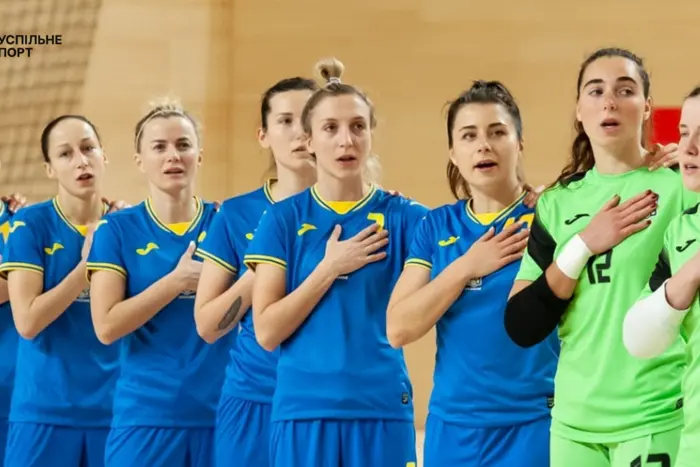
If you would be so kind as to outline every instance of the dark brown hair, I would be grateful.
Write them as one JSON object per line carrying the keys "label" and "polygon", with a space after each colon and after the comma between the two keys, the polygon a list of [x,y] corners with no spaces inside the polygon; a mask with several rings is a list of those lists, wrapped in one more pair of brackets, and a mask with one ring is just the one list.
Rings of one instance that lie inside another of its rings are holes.
{"label": "dark brown hair", "polygon": [[[305,90],[313,92],[319,89],[318,85],[314,80],[301,77],[294,77],[280,80],[264,92],[261,99],[260,110],[261,127],[264,132],[267,132],[269,126],[268,121],[269,116],[272,110],[271,106],[271,102],[274,97],[280,94],[293,91],[303,91]],[[276,164],[274,156],[271,153],[269,166],[265,172],[265,178],[276,177]]]}
{"label": "dark brown hair", "polygon": [[160,101],[151,103],[150,109],[137,123],[135,129],[135,148],[138,153],[141,149],[141,142],[143,131],[147,124],[152,120],[158,118],[164,118],[179,117],[184,118],[190,121],[194,128],[198,143],[201,139],[200,132],[200,127],[196,119],[189,113],[176,101],[166,98]]}
{"label": "dark brown hair", "polygon": [[[595,159],[590,140],[580,121],[576,120],[574,126],[576,136],[572,144],[570,160],[555,182],[566,186],[573,176],[577,174],[582,174],[593,168],[595,164]],[[639,75],[642,81],[643,94],[646,99],[650,96],[650,78],[644,64],[643,59],[628,50],[620,48],[603,48],[596,51],[585,59],[581,65],[578,75],[577,83],[576,100],[579,100],[585,72],[591,64],[601,58],[614,57],[619,57],[627,59],[635,64]],[[642,143],[645,147],[649,122],[643,126],[642,137]]]}
{"label": "dark brown hair", "polygon": [[700,85],[699,85],[689,92],[685,98],[686,99],[694,98],[700,96]]}
{"label": "dark brown hair", "polygon": [[94,133],[99,143],[101,144],[100,136],[94,124],[84,116],[80,115],[66,114],[57,117],[50,121],[44,128],[41,134],[40,144],[41,146],[41,151],[45,162],[50,163],[49,152],[49,138],[54,128],[61,122],[65,120],[72,119],[78,120],[83,122],[90,126]]}
{"label": "dark brown hair", "polygon": [[[515,99],[508,89],[500,81],[489,81],[479,80],[473,82],[472,86],[464,92],[456,99],[449,104],[447,115],[447,130],[448,146],[451,150],[454,144],[453,135],[455,122],[460,109],[470,104],[495,104],[503,106],[513,120],[518,140],[522,142],[523,136],[523,125],[520,110]],[[456,165],[449,160],[447,167],[447,176],[452,194],[457,199],[469,198],[470,194],[469,186]],[[521,168],[519,168],[518,179],[523,180]]]}

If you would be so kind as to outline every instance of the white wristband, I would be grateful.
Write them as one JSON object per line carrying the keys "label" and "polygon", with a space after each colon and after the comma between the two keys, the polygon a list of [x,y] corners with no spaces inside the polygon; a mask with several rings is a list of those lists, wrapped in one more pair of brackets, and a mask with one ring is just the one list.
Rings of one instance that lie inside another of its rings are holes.
{"label": "white wristband", "polygon": [[662,321],[674,325],[680,325],[684,319],[690,308],[683,310],[679,310],[673,307],[668,301],[666,290],[668,279],[658,289],[645,300],[643,302],[648,303],[651,310],[655,310],[659,316],[663,317]]}
{"label": "white wristband", "polygon": [[568,277],[577,281],[592,253],[578,234],[567,242],[557,257],[555,262],[561,271]]}

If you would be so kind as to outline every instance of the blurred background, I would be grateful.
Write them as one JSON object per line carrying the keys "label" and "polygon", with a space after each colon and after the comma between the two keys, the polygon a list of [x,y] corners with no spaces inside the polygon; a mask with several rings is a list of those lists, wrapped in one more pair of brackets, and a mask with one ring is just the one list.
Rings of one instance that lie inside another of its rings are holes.
{"label": "blurred background", "polygon": [[[0,52],[0,192],[20,191],[34,202],[54,195],[55,187],[45,176],[39,145],[40,130],[51,117],[68,112],[83,113],[97,124],[109,157],[107,194],[136,203],[146,195],[146,182],[133,164],[133,132],[149,101],[165,95],[177,98],[203,122],[205,159],[198,184],[201,196],[220,200],[260,186],[269,156],[258,146],[254,135],[259,123],[259,99],[264,90],[282,77],[310,74],[318,58],[336,56],[346,65],[345,81],[363,88],[376,103],[379,119],[374,146],[384,166],[383,186],[401,191],[431,207],[451,201],[445,177],[447,157],[444,105],[476,79],[500,79],[513,91],[522,109],[525,132],[525,166],[528,181],[534,184],[550,183],[564,165],[572,135],[576,74],[584,56],[602,46],[627,47],[645,58],[652,77],[652,93],[657,109],[655,139],[673,141],[679,105],[684,94],[700,82],[700,60],[695,50],[700,42],[700,1],[595,0],[568,2],[554,0],[473,2],[461,0],[356,0],[349,2],[313,0],[0,0],[0,35],[26,34],[61,35],[61,44],[28,45],[0,43],[0,48],[33,47],[30,57]],[[415,390],[417,426],[423,426],[431,387],[435,347],[433,333],[405,350]]]}

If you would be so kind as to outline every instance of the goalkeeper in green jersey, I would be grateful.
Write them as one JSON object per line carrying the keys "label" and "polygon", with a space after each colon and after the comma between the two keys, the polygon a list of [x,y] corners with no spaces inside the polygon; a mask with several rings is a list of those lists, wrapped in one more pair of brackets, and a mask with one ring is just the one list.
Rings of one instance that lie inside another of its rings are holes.
{"label": "goalkeeper in green jersey", "polygon": [[652,155],[644,150],[644,125],[651,113],[649,76],[640,58],[624,49],[601,49],[584,61],[578,76],[576,118],[577,135],[572,147],[572,160],[553,187],[543,193],[538,202],[527,248],[505,314],[505,327],[512,340],[525,348],[536,344],[558,327],[562,347],[555,381],[555,393],[550,443],[551,467],[671,467],[677,451],[683,418],[680,378],[686,365],[682,342],[677,342],[662,356],[652,360],[637,360],[626,351],[621,337],[625,313],[638,298],[655,265],[667,225],[698,197],[684,189],[679,174],[667,168],[650,170]]}
{"label": "goalkeeper in green jersey", "polygon": [[[628,312],[624,322],[623,331],[624,344],[632,355],[646,359],[669,355],[678,347],[681,336],[685,337],[688,364],[683,381],[683,391],[685,398],[685,420],[675,467],[695,467],[700,464],[700,381],[700,305],[698,301],[698,291],[700,284],[700,213],[697,204],[672,221],[666,231],[663,249],[658,259],[657,265],[640,299]],[[683,181],[686,188],[695,192],[700,192],[700,85],[686,97],[683,105],[680,123],[679,157]]]}

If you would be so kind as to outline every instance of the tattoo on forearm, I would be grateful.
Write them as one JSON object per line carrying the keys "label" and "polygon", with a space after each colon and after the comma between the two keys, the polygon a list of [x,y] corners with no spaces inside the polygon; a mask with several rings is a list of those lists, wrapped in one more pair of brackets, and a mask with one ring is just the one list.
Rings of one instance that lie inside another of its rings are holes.
{"label": "tattoo on forearm", "polygon": [[234,301],[232,305],[229,309],[224,315],[222,319],[219,323],[217,327],[218,331],[222,331],[228,328],[232,323],[237,321],[241,312],[242,297],[238,296]]}

